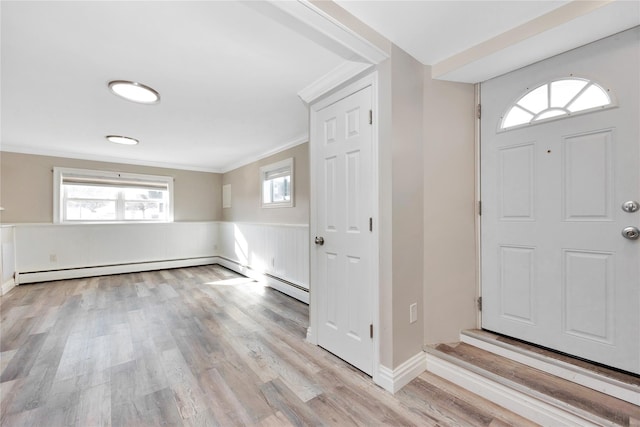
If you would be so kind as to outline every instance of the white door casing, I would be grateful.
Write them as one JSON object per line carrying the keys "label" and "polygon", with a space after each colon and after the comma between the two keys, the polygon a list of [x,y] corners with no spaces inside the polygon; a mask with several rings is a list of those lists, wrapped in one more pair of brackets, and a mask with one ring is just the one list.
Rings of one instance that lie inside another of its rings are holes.
{"label": "white door casing", "polygon": [[[311,320],[309,340],[335,354],[367,374],[375,374],[376,353],[374,349],[375,337],[370,337],[370,325],[374,324],[377,283],[376,233],[370,230],[370,220],[376,216],[375,173],[374,127],[370,122],[373,99],[372,79],[368,78],[313,106],[311,113],[312,136],[310,149],[312,169],[311,260]],[[325,239],[323,244],[314,244],[315,237]]]}
{"label": "white door casing", "polygon": [[[620,233],[627,226],[640,227],[640,212],[626,213],[620,206],[627,200],[640,200],[639,49],[640,29],[636,28],[488,81],[482,84],[481,163],[482,324],[483,328],[627,371],[640,374],[640,240],[627,240]],[[616,100],[617,107],[500,132],[496,129],[505,110],[527,89],[554,79],[568,76],[586,77],[607,88]]]}

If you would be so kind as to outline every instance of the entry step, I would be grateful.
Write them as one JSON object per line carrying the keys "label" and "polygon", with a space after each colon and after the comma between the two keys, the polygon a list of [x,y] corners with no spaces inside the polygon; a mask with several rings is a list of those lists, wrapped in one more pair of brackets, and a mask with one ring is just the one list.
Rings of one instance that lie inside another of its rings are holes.
{"label": "entry step", "polygon": [[473,329],[462,332],[460,338],[463,342],[554,375],[612,396],[640,406],[640,376],[622,372],[562,354],[514,339],[483,330]]}
{"label": "entry step", "polygon": [[533,421],[546,426],[640,426],[640,406],[622,400],[494,353],[464,342],[450,344],[440,344],[427,348],[427,370],[461,386]]}

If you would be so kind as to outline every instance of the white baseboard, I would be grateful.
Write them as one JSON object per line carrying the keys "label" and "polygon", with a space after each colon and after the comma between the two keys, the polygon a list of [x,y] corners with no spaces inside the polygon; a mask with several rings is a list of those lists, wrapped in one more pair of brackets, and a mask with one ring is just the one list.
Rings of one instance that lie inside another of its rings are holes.
{"label": "white baseboard", "polygon": [[304,303],[309,304],[309,292],[301,289],[288,283],[286,280],[269,275],[264,274],[254,270],[249,267],[240,264],[232,260],[222,257],[216,257],[215,263],[225,267],[240,274],[244,275],[275,289]]}
{"label": "white baseboard", "polygon": [[583,427],[600,425],[570,413],[516,390],[495,382],[488,378],[467,370],[431,354],[427,353],[426,358],[427,370],[472,392],[487,399],[528,419],[545,426],[568,426]]}
{"label": "white baseboard", "polygon": [[71,279],[89,277],[108,275],[176,268],[205,265],[216,263],[217,257],[201,257],[188,259],[160,261],[103,266],[36,272],[19,273],[19,284]]}
{"label": "white baseboard", "polygon": [[0,296],[3,296],[16,286],[16,282],[15,282],[14,278],[10,278],[10,279],[3,283],[1,287],[0,288]]}
{"label": "white baseboard", "polygon": [[307,329],[306,337],[306,341],[312,344],[317,345],[317,338],[315,335],[314,331],[310,325]]}
{"label": "white baseboard", "polygon": [[254,279],[307,304],[309,303],[309,293],[290,284],[286,280],[260,273],[240,264],[222,257],[214,256],[208,257],[137,263],[106,266],[101,266],[37,272],[19,273],[19,279],[16,283],[12,280],[2,285],[2,296],[17,284],[44,282],[79,278],[157,270],[214,264],[218,264],[238,273]]}
{"label": "white baseboard", "polygon": [[425,352],[421,352],[412,357],[393,370],[381,365],[378,370],[379,374],[376,383],[384,389],[394,394],[407,384],[417,377],[427,369]]}

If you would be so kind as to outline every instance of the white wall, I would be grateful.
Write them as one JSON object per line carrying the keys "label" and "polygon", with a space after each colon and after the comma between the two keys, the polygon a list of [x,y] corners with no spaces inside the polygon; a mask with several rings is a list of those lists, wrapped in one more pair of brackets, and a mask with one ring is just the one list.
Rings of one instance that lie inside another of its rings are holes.
{"label": "white wall", "polygon": [[0,225],[0,295],[3,295],[14,286],[15,260],[14,235],[14,227],[9,225]]}
{"label": "white wall", "polygon": [[212,221],[152,224],[23,224],[2,227],[3,276],[13,277],[13,233],[15,229],[15,241],[16,267],[19,283],[26,283],[166,268],[219,263],[238,272],[263,281],[269,285],[303,301],[308,303],[309,275],[309,225],[268,224],[217,222]]}
{"label": "white wall", "polygon": [[308,291],[309,287],[309,225],[266,224],[221,222],[219,231],[218,248],[218,255],[233,261],[243,266],[247,266],[258,273],[266,273],[287,281]]}
{"label": "white wall", "polygon": [[[19,274],[20,283],[31,281],[56,280],[65,277],[80,277],[97,273],[106,274],[110,272],[139,271],[144,270],[142,264],[147,263],[208,258],[215,256],[215,248],[218,226],[216,222],[176,222],[156,224],[15,224],[16,258],[16,269]],[[87,270],[88,267],[113,267],[109,270]],[[67,271],[66,276],[45,274],[56,271]],[[81,271],[71,272],[72,269],[85,269]],[[128,269],[123,269],[122,265],[129,265]],[[30,275],[26,273],[39,273]]]}

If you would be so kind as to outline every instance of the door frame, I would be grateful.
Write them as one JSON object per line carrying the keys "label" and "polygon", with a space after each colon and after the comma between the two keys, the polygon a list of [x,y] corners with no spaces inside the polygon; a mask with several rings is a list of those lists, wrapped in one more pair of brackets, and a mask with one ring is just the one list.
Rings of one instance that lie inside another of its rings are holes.
{"label": "door frame", "polygon": [[321,98],[310,105],[310,138],[309,145],[310,167],[310,207],[309,242],[310,246],[309,309],[309,325],[306,338],[308,342],[318,346],[317,332],[318,328],[318,303],[317,296],[314,290],[318,273],[318,268],[315,253],[314,237],[318,235],[317,224],[317,212],[318,204],[316,191],[319,160],[316,156],[316,145],[320,139],[317,129],[317,117],[318,111],[347,97],[369,86],[372,88],[372,136],[371,177],[370,182],[372,190],[371,213],[373,217],[372,243],[370,250],[372,287],[371,291],[373,334],[372,376],[375,383],[380,384],[380,345],[379,332],[380,328],[379,295],[379,235],[380,214],[379,205],[379,159],[378,80],[378,73],[375,71]]}
{"label": "door frame", "polygon": [[[482,203],[481,182],[482,173],[481,166],[481,98],[482,82],[474,84],[475,100],[475,104],[477,113],[475,119],[474,133],[475,167],[475,201],[474,205],[475,227],[476,269],[476,301],[479,301],[482,296],[482,246],[481,242],[482,232],[481,201]],[[482,311],[479,303],[475,305],[476,309],[476,327],[482,330]]]}

